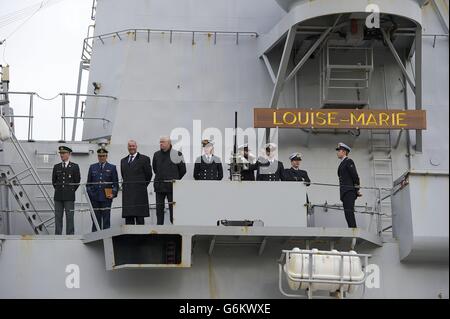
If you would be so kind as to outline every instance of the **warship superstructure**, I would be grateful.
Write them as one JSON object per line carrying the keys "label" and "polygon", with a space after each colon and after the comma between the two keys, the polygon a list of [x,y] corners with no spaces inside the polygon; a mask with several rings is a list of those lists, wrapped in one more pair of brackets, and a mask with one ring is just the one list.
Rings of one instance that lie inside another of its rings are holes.
{"label": "warship superstructure", "polygon": [[[82,46],[77,92],[60,93],[60,122],[52,124],[57,135],[53,141],[34,139],[37,92],[16,92],[9,89],[15,65],[1,67],[0,105],[3,124],[0,146],[0,298],[410,298],[449,298],[449,198],[448,0],[131,0],[93,0],[91,25]],[[92,209],[85,187],[88,166],[95,162],[98,147],[109,149],[109,162],[118,165],[127,152],[126,145],[130,138],[138,142],[138,151],[151,157],[159,148],[159,137],[171,135],[175,147],[184,153],[188,170],[185,178],[174,183],[174,224],[156,225],[153,186],[148,187],[151,215],[142,226],[123,225],[121,191],[113,203],[111,228],[91,233]],[[256,154],[268,140],[278,144],[278,159],[289,167],[289,153],[302,152],[302,168],[308,171],[312,184],[285,182],[250,182],[227,180],[209,182],[193,181],[194,159],[201,153],[201,138],[214,138],[217,153],[227,165],[234,156],[234,135],[238,144],[248,143]],[[390,112],[395,110],[426,112],[426,128],[414,129],[359,127],[255,128],[255,109],[270,109]],[[72,160],[80,165],[82,182],[75,197],[75,235],[54,235],[54,208],[51,175],[53,165],[59,162],[58,145],[67,145],[73,150]],[[340,199],[335,148],[340,141],[349,145],[360,176],[362,196],[356,200],[357,229],[347,228]],[[26,96],[27,114],[17,114],[17,100]],[[17,125],[27,125],[25,138],[16,136]],[[233,127],[237,111],[238,129]],[[88,77],[88,88],[81,86]]]}

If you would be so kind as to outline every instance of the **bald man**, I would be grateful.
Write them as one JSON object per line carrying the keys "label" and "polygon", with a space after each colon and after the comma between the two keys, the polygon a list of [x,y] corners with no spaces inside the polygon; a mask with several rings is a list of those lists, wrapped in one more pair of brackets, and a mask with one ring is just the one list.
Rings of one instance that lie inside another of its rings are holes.
{"label": "bald man", "polygon": [[138,147],[136,141],[130,140],[128,143],[128,150],[129,154],[121,160],[121,173],[123,181],[122,190],[123,190],[122,201],[122,216],[125,220],[127,225],[143,225],[145,222],[145,217],[149,217],[149,204],[147,188],[152,178],[152,170],[150,158],[136,151]]}

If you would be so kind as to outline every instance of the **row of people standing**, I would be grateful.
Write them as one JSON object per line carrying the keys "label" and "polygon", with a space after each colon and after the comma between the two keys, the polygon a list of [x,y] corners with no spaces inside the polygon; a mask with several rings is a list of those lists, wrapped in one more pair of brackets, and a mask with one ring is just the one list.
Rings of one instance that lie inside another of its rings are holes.
{"label": "row of people standing", "polygon": [[[170,212],[170,220],[173,224],[173,196],[172,181],[182,179],[186,173],[186,166],[182,153],[174,150],[168,137],[161,137],[160,142],[160,150],[154,153],[152,162],[148,156],[137,152],[137,141],[131,140],[127,143],[128,155],[121,160],[120,167],[122,178],[122,215],[127,225],[143,225],[145,217],[150,217],[150,208],[147,189],[155,172],[154,187],[156,199],[157,225],[164,225],[165,199],[167,199]],[[54,195],[55,211],[55,234],[62,234],[64,212],[66,216],[66,234],[70,235],[74,234],[74,211],[75,193],[78,188],[81,179],[79,165],[70,161],[71,149],[66,146],[60,146],[58,150],[62,161],[53,167],[52,182],[55,191]],[[107,230],[110,226],[110,213],[113,199],[118,196],[119,188],[118,172],[116,166],[107,161],[108,151],[102,148],[97,151],[98,162],[89,166],[86,189],[92,205],[99,228]],[[92,230],[96,232],[97,228],[93,220]]]}
{"label": "row of people standing", "polygon": [[[131,139],[128,143],[128,155],[121,160],[120,167],[123,181],[122,190],[122,215],[127,225],[143,225],[145,217],[150,217],[148,195],[147,188],[153,177],[152,166],[155,173],[154,188],[156,199],[157,225],[164,224],[165,202],[167,198],[170,215],[170,220],[173,224],[173,190],[172,181],[182,179],[186,173],[186,166],[182,153],[173,149],[169,137],[161,137],[160,142],[160,150],[155,152],[152,163],[149,157],[137,152],[137,143]],[[70,161],[71,149],[65,146],[59,146],[61,162],[53,167],[52,182],[55,189],[54,197],[55,207],[55,234],[62,234],[63,216],[66,212],[66,231],[67,235],[74,234],[74,209],[75,193],[79,186],[81,177],[78,165]],[[116,166],[107,162],[108,151],[104,149],[97,150],[98,162],[90,166],[87,179],[87,190],[100,229],[106,229],[110,227],[110,211],[113,199],[118,196],[119,184]],[[298,169],[302,158],[300,153],[295,153],[290,156],[291,168],[285,170],[282,163],[276,160],[274,155],[276,144],[268,143],[265,148],[266,156],[252,164],[247,144],[239,148],[243,161],[247,161],[246,169],[240,173],[243,181],[254,181],[256,172],[256,180],[265,181],[293,181],[304,182],[309,186],[310,180],[306,171]],[[360,196],[359,189],[359,179],[354,162],[347,157],[351,149],[346,145],[340,142],[337,149],[338,156],[342,161],[338,171],[340,186],[341,200],[343,201],[346,219],[349,227],[356,227],[354,215],[354,206],[356,198]],[[203,146],[205,154],[197,159],[194,169],[194,179],[199,180],[221,180],[223,176],[223,169],[220,159],[213,154],[213,142],[204,139]],[[97,230],[93,222],[92,231]]]}
{"label": "row of people standing", "polygon": [[[242,181],[297,181],[311,183],[306,171],[300,169],[300,164],[303,156],[299,153],[290,154],[289,158],[292,166],[288,169],[284,169],[283,163],[275,159],[275,153],[277,146],[271,142],[265,145],[266,157],[260,157],[257,161],[251,154],[247,144],[242,145],[238,149],[239,154],[238,159],[243,168],[240,173]],[[214,155],[214,145],[212,141],[204,140],[202,142],[204,154],[196,160],[194,167],[194,180],[223,180],[223,167],[220,158]]]}

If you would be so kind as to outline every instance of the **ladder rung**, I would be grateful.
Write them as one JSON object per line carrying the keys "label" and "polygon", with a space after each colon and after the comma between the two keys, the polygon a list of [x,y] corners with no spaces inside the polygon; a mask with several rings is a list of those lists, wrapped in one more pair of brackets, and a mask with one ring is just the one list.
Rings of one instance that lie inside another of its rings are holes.
{"label": "ladder rung", "polygon": [[393,160],[390,158],[385,158],[387,159],[381,158],[373,158],[373,161],[381,161],[386,162],[390,162]]}
{"label": "ladder rung", "polygon": [[[8,181],[10,181],[16,178],[18,179],[18,175],[19,176],[24,173],[32,169],[30,168],[32,167],[30,167],[26,169],[21,171],[21,172],[18,173],[8,178]],[[30,172],[27,176],[31,175],[31,174]]]}
{"label": "ladder rung", "polygon": [[36,225],[38,226],[38,227],[47,223],[48,222],[53,220],[54,218],[54,216],[51,217],[43,221]]}

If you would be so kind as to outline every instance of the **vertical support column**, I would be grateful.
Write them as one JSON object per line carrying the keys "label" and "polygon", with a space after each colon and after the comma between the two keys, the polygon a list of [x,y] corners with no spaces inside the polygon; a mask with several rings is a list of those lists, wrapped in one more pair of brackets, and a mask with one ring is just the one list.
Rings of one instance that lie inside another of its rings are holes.
{"label": "vertical support column", "polygon": [[33,103],[34,93],[31,93],[30,96],[29,114],[29,116],[28,121],[29,119],[28,128],[28,141],[32,141],[33,125]]}
{"label": "vertical support column", "polygon": [[83,61],[80,61],[78,78],[77,87],[77,93],[75,102],[75,106],[73,124],[71,141],[75,141],[78,115],[79,105],[80,96],[79,96],[81,88],[82,77],[83,67]]}
{"label": "vertical support column", "polygon": [[[282,90],[285,83],[286,73],[296,34],[296,25],[294,25],[288,31],[286,40],[278,71],[277,76],[270,103],[270,108],[277,108],[279,98]],[[270,142],[270,128],[266,128],[266,143]]]}
{"label": "vertical support column", "polygon": [[[422,28],[419,24],[416,29],[415,48],[415,95],[416,101],[415,99],[416,110],[422,110]],[[416,147],[415,149],[417,153],[422,153],[422,130],[416,130]]]}
{"label": "vertical support column", "polygon": [[62,100],[62,110],[61,121],[62,119],[61,128],[61,142],[65,142],[66,141],[65,122],[66,118],[65,111],[65,94],[63,93],[61,94]]}

